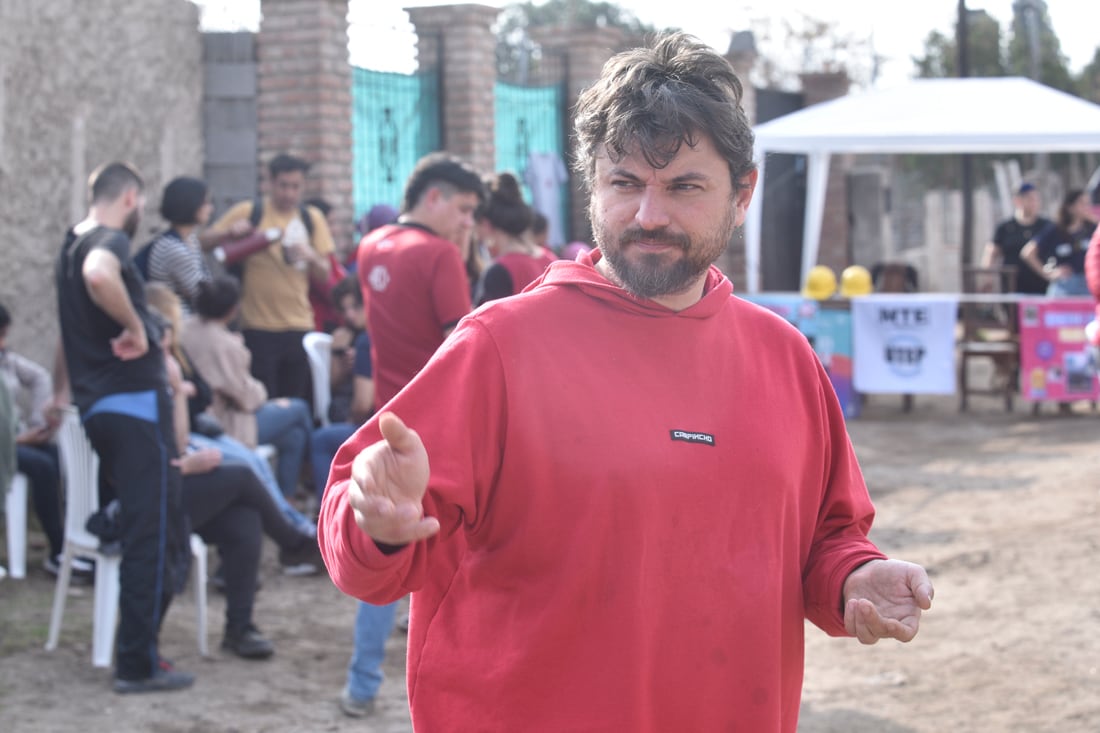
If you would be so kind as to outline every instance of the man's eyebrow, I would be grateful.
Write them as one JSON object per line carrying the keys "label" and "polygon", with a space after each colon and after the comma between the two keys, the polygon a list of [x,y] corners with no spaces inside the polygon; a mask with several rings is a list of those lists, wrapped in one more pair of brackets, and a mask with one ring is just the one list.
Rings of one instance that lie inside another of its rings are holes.
{"label": "man's eyebrow", "polygon": [[613,177],[628,178],[639,182],[641,178],[626,168],[619,166],[611,168],[608,172],[608,176]]}
{"label": "man's eyebrow", "polygon": [[[666,185],[676,185],[685,183],[704,182],[711,180],[711,177],[700,172],[688,171],[666,182]],[[627,178],[637,182],[642,180],[638,175],[625,168],[620,166],[615,166],[608,171],[608,177]]]}

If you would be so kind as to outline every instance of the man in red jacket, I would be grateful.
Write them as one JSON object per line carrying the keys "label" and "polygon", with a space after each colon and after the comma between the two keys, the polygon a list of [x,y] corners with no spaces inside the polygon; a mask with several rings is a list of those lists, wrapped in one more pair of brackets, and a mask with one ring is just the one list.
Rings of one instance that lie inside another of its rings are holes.
{"label": "man in red jacket", "polygon": [[335,584],[356,597],[379,603],[413,592],[407,685],[414,729],[429,731],[796,731],[802,681],[804,620],[870,645],[883,638],[912,640],[934,591],[921,566],[886,558],[867,538],[874,511],[828,378],[804,337],[772,313],[733,296],[731,282],[713,265],[743,220],[756,183],[752,131],[741,107],[741,84],[724,58],[688,35],[674,33],[612,59],[576,105],[577,169],[591,190],[589,208],[598,249],[574,262],[556,262],[524,294],[482,307],[463,320],[415,379],[337,453],[318,526],[323,555]]}

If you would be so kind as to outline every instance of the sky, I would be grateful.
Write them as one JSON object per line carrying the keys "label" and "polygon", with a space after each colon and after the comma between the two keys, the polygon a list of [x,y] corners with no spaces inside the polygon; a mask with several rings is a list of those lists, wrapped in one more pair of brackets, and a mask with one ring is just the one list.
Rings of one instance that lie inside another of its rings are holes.
{"label": "sky", "polygon": [[[805,0],[735,0],[721,4],[713,0],[617,0],[616,4],[632,12],[641,21],[657,27],[680,27],[723,53],[727,50],[731,32],[748,28],[752,19],[796,18],[804,12],[819,20],[833,23],[840,35],[869,40],[876,54],[881,57],[876,86],[889,86],[906,80],[913,72],[911,57],[921,53],[925,37],[932,29],[953,35],[958,0],[835,0],[810,4]],[[349,27],[351,64],[377,70],[409,73],[415,70],[415,36],[403,7],[452,4],[454,0],[350,0]],[[1047,0],[1048,12],[1071,71],[1076,73],[1091,60],[1100,39],[1096,32],[1094,0]],[[202,26],[208,30],[258,29],[260,0],[192,0],[203,9]],[[967,0],[970,10],[985,10],[1006,28],[1011,23],[1013,0]],[[480,0],[479,4],[498,8],[509,4],[511,0]]]}

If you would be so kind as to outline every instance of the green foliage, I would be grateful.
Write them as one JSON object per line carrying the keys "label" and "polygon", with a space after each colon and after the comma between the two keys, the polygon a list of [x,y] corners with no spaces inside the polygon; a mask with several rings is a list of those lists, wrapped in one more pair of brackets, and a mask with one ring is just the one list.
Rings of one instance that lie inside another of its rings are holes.
{"label": "green foliage", "polygon": [[527,31],[530,27],[555,26],[570,28],[597,28],[608,27],[619,28],[632,35],[640,36],[657,31],[654,26],[641,22],[633,13],[610,2],[593,2],[589,0],[552,0],[539,4],[529,1],[506,6],[499,15],[496,29],[497,43],[496,50],[498,73],[502,78],[510,78],[538,58],[532,56],[532,50]]}
{"label": "green foliage", "polygon": [[1100,47],[1098,47],[1094,53],[1092,60],[1086,65],[1076,80],[1076,90],[1079,95],[1095,103],[1100,103]]}
{"label": "green foliage", "polygon": [[[1002,45],[1000,23],[983,11],[976,11],[971,13],[968,29],[969,75],[979,77],[1006,76],[1006,64]],[[917,76],[924,78],[934,78],[953,77],[958,75],[958,58],[956,38],[937,31],[931,31],[925,40],[924,55],[913,59],[917,69]]]}
{"label": "green foliage", "polygon": [[[1026,0],[1014,4],[1014,20],[1005,37],[998,22],[982,10],[970,10],[968,29],[969,71],[973,77],[1012,76],[1035,77],[1045,85],[1100,102],[1100,47],[1091,62],[1077,78],[1073,77],[1052,26],[1045,2],[1041,0]],[[958,75],[957,39],[953,28],[950,35],[934,29],[926,38],[922,55],[913,59],[917,76],[924,78],[944,78]],[[899,164],[903,169],[918,173],[927,184],[933,187],[954,187],[958,182],[958,161],[955,156],[899,156]],[[971,158],[979,181],[992,179],[992,161],[1001,160],[1005,156],[976,155]],[[1068,155],[1053,155],[1048,158],[1051,169],[1064,171],[1069,165]],[[1022,156],[1019,161],[1025,170],[1030,156]],[[1033,43],[1038,52],[1033,63],[1032,54]]]}

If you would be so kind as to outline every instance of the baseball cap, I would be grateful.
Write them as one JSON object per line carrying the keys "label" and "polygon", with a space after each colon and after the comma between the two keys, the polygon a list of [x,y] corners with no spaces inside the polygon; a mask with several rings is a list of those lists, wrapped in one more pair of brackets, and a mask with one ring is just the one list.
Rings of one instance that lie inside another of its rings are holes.
{"label": "baseball cap", "polygon": [[1036,186],[1032,183],[1028,182],[1023,182],[1019,187],[1017,191],[1017,195],[1023,195],[1032,191],[1036,190]]}

